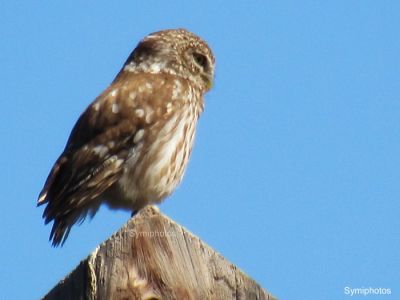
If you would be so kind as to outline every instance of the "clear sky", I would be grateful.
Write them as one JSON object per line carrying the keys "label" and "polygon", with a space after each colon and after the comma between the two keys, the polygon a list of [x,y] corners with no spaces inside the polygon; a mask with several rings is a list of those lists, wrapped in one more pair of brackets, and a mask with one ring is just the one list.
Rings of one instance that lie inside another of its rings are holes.
{"label": "clear sky", "polygon": [[399,299],[400,295],[400,91],[400,1],[394,1],[193,1],[0,1],[0,40],[1,166],[0,299],[39,299],[94,249],[129,219],[130,213],[102,208],[93,220],[73,228],[64,248],[54,249],[47,240],[51,227],[44,225],[41,216],[44,207],[36,208],[36,199],[52,165],[62,150],[72,127],[82,111],[112,80],[137,42],[148,33],[162,29],[184,27],[203,37],[214,50],[217,61],[215,87],[206,97],[206,109],[200,120],[194,151],[183,182],[176,192],[160,206],[160,210],[187,228],[281,299],[347,299],[345,288],[375,287],[390,288],[393,296],[373,296],[374,299]]}

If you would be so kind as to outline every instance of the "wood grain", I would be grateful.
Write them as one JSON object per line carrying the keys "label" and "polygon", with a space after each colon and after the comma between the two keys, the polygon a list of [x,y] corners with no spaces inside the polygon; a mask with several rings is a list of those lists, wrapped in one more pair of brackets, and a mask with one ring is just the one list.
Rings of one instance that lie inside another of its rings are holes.
{"label": "wood grain", "polygon": [[276,299],[263,289],[253,280],[195,236],[167,217],[163,215],[153,207],[147,207],[129,221],[117,232],[106,241],[100,245],[63,280],[50,291],[43,299],[49,300],[78,299],[114,299],[118,300],[137,299],[149,300],[162,299],[202,299],[253,299]]}

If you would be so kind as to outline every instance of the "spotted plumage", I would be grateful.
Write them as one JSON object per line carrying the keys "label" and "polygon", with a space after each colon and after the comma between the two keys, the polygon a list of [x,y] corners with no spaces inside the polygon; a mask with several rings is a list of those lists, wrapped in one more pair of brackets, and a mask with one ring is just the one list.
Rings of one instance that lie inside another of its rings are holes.
{"label": "spotted plumage", "polygon": [[205,42],[195,35],[183,29],[161,31],[151,34],[142,40],[131,54],[120,72],[109,87],[93,101],[80,117],[73,129],[64,151],[54,165],[39,196],[38,205],[47,204],[43,215],[45,223],[54,222],[50,237],[55,246],[65,242],[71,228],[76,222],[83,221],[87,215],[94,216],[102,202],[113,208],[122,208],[136,212],[148,204],[158,203],[173,192],[182,179],[192,149],[197,121],[203,109],[203,95],[211,88],[214,72],[214,56]]}

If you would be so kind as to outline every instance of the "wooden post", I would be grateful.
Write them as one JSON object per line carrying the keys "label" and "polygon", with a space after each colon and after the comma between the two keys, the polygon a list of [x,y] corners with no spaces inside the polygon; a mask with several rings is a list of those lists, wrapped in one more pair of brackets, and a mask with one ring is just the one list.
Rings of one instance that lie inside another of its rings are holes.
{"label": "wooden post", "polygon": [[153,206],[144,209],[132,219],[110,238],[100,245],[65,278],[58,283],[43,299],[49,300],[80,299],[112,299],[118,300],[137,299],[154,300],[158,299],[169,300],[197,299],[201,300],[212,299],[218,300],[225,299],[276,299],[260,287],[257,283],[195,236],[158,211]]}

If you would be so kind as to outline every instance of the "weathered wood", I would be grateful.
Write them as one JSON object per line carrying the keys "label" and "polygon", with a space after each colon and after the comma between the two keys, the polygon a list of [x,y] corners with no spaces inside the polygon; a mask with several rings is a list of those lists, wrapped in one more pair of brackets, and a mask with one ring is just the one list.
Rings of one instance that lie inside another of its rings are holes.
{"label": "weathered wood", "polygon": [[43,298],[47,300],[80,299],[144,299],[148,300],[163,299],[197,299],[201,300],[208,299],[274,299],[271,295],[261,288],[257,283],[195,236],[165,216],[161,214],[154,207],[148,207],[133,218],[109,239],[96,248],[94,252],[79,264],[77,268],[56,286]]}

